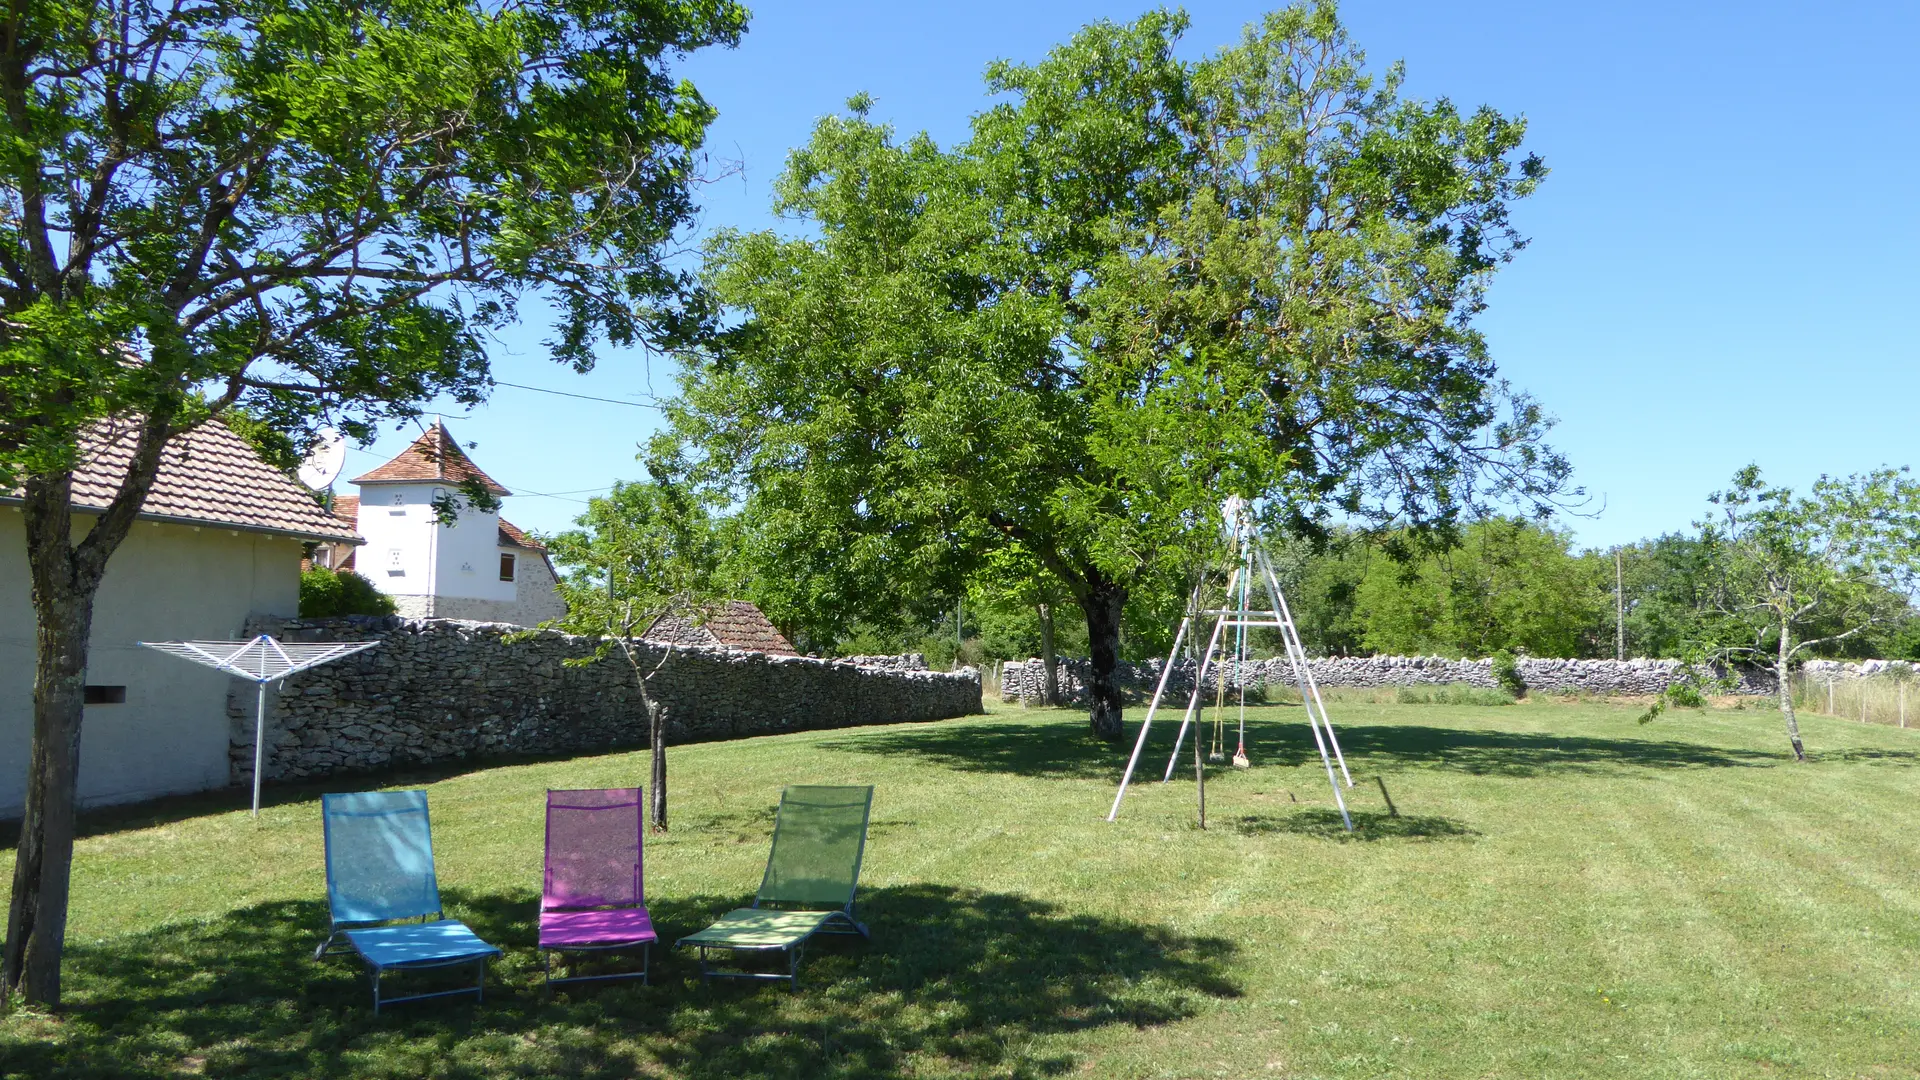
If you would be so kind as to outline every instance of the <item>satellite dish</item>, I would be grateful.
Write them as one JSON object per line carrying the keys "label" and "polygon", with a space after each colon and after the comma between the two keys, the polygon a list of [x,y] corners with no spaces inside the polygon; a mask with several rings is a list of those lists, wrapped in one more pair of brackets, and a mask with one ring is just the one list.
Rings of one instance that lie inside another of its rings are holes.
{"label": "satellite dish", "polygon": [[343,469],[345,459],[346,439],[342,434],[331,428],[323,428],[319,434],[319,441],[300,467],[297,474],[300,481],[316,491],[330,488]]}

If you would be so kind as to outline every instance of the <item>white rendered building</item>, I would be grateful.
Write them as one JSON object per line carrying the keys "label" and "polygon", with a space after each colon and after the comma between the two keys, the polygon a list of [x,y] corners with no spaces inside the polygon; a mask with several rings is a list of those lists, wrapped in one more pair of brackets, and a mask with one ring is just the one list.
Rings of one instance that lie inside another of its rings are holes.
{"label": "white rendered building", "polygon": [[475,466],[439,420],[395,459],[353,480],[361,494],[335,498],[334,513],[354,523],[363,543],[357,550],[343,546],[316,552],[316,561],[336,569],[353,569],[395,600],[399,613],[410,617],[466,619],[530,626],[566,615],[546,548],[494,512],[462,505],[455,525],[441,525],[435,517],[435,500],[459,495],[461,483],[475,479],[497,498],[512,494]]}
{"label": "white rendered building", "polygon": [[[86,673],[78,790],[82,806],[129,802],[231,784],[230,677],[139,646],[142,640],[234,639],[252,618],[297,616],[302,543],[321,542],[351,551],[353,528],[321,508],[307,489],[263,461],[248,443],[217,420],[171,440],[137,522],[109,562],[95,605]],[[22,807],[31,735],[36,636],[19,493],[0,489],[0,819],[18,818]],[[113,499],[131,457],[133,432],[107,423],[83,443],[84,461],[75,469],[72,500],[78,532]]]}

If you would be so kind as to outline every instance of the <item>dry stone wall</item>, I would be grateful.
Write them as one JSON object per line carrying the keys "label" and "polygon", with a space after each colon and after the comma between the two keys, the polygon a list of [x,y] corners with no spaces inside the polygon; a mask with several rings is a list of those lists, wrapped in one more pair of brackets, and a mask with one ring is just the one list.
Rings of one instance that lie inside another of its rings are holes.
{"label": "dry stone wall", "polygon": [[[1522,658],[1517,662],[1521,676],[1531,691],[1562,694],[1623,695],[1658,694],[1672,684],[1685,666],[1678,660],[1638,659],[1625,661]],[[1322,657],[1308,661],[1315,682],[1321,687],[1385,687],[1462,684],[1491,688],[1499,686],[1489,659],[1467,660],[1432,657]],[[1283,657],[1223,665],[1229,687],[1293,686],[1294,678],[1290,664]],[[1040,659],[1006,663],[1001,676],[1002,701],[1037,702],[1043,698],[1044,670]],[[1142,664],[1122,664],[1117,675],[1127,697],[1141,701],[1151,696],[1166,662],[1152,661]],[[1062,658],[1057,661],[1057,680],[1063,699],[1083,703],[1091,666],[1087,660]],[[1197,663],[1182,659],[1168,676],[1169,692],[1178,698],[1191,693]],[[1740,672],[1733,693],[1770,694],[1774,683],[1761,672]]]}
{"label": "dry stone wall", "polygon": [[842,662],[868,668],[893,671],[925,671],[929,670],[925,655],[921,653],[907,653],[896,655],[859,655],[837,658]]}
{"label": "dry stone wall", "polygon": [[[563,662],[592,655],[595,640],[545,631],[512,643],[501,640],[513,626],[447,620],[351,617],[251,625],[248,633],[272,632],[289,641],[381,641],[379,647],[284,680],[269,698],[267,778],[303,777],[492,754],[555,754],[648,746],[648,724],[630,667],[618,657],[574,668]],[[983,711],[978,671],[887,670],[848,662],[676,645],[673,655],[648,686],[665,709],[668,746],[795,731],[953,718]],[[252,687],[241,687],[229,698],[231,778],[238,784],[252,779],[254,706]],[[649,667],[661,659],[665,646],[640,642],[641,662]]]}

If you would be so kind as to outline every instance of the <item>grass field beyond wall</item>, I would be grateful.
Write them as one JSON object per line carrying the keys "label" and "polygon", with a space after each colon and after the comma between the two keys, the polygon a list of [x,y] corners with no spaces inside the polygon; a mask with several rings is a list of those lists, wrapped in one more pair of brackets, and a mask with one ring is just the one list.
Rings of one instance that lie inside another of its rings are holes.
{"label": "grass field beyond wall", "polygon": [[[1157,723],[1148,771],[1114,825],[1104,821],[1122,758],[1084,735],[1084,717],[1063,711],[1005,711],[973,720],[762,738],[672,750],[673,831],[648,846],[648,890],[656,924],[668,940],[749,899],[758,881],[783,783],[871,783],[878,788],[860,901],[874,939],[809,949],[799,992],[738,983],[702,988],[687,957],[656,954],[654,986],[618,984],[543,996],[533,943],[545,788],[632,785],[645,778],[644,752],[381,780],[429,790],[440,880],[450,913],[506,949],[480,1006],[458,998],[396,1006],[376,1019],[355,965],[309,958],[326,925],[317,789],[281,788],[257,825],[225,796],[91,817],[77,856],[65,1013],[0,1019],[0,1074],[9,1077],[1049,1077],[1920,1077],[1920,732],[1804,717],[1811,763],[1790,765],[1772,711],[1680,711],[1641,727],[1631,706],[1534,703],[1494,707],[1345,702],[1335,712],[1357,784],[1348,793],[1360,831],[1343,832],[1299,708],[1275,706],[1251,714],[1251,771],[1215,768],[1207,786],[1210,829],[1195,829],[1191,760],[1162,786],[1172,727]],[[1375,778],[1384,779],[1399,813],[1389,816]]]}

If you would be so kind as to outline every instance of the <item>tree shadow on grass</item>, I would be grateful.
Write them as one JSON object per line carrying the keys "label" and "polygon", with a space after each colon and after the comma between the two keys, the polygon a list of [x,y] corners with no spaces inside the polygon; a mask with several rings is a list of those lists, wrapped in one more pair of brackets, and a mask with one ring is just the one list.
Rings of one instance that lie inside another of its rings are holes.
{"label": "tree shadow on grass", "polygon": [[[683,1077],[872,1078],[918,1073],[1019,1077],[1058,1075],[1076,1067],[1069,1052],[1034,1042],[1040,1036],[1113,1025],[1149,1027],[1178,1021],[1240,991],[1225,973],[1236,949],[1225,940],[1187,936],[1154,924],[1071,913],[1029,898],[925,884],[863,892],[860,910],[874,932],[871,942],[833,939],[808,948],[797,993],[761,984],[700,983],[692,958],[655,946],[653,986],[617,982],[545,994],[533,949],[535,898],[447,895],[450,913],[508,951],[490,970],[485,1003],[456,998],[399,1004],[374,1017],[366,982],[353,958],[311,961],[326,913],[320,901],[265,902],[217,919],[68,947],[68,1010],[55,1020],[20,1015],[0,1022],[0,1073],[42,1078],[159,1077],[189,1072],[248,1077],[485,1076],[621,1077],[660,1071]],[[651,905],[663,942],[697,929],[742,898],[700,897]]]}
{"label": "tree shadow on grass", "polygon": [[[1622,769],[1763,768],[1785,764],[1785,755],[1768,751],[1720,747],[1668,739],[1607,737],[1535,731],[1521,732],[1398,724],[1343,727],[1336,732],[1349,762],[1357,759],[1376,769],[1428,768],[1488,775],[1523,777],[1556,773],[1584,773]],[[1283,726],[1269,746],[1278,763],[1299,765],[1319,762],[1305,723]]]}
{"label": "tree shadow on grass", "polygon": [[1350,811],[1355,830],[1348,832],[1338,810],[1326,808],[1304,808],[1289,814],[1258,814],[1242,816],[1228,823],[1234,831],[1249,836],[1291,834],[1343,842],[1471,840],[1480,836],[1479,832],[1456,820],[1439,816],[1398,816],[1376,811]]}
{"label": "tree shadow on grass", "polygon": [[[431,785],[470,773],[527,765],[563,765],[577,758],[645,751],[645,747],[610,745],[604,748],[552,754],[473,755],[434,762],[396,763],[376,769],[343,772],[323,777],[266,780],[261,791],[262,808],[317,802],[321,794]],[[251,805],[251,785],[239,784],[200,792],[163,796],[135,803],[98,806],[81,810],[76,835],[83,838],[162,826],[202,817],[247,810]],[[0,821],[0,848],[17,846],[20,818]]]}
{"label": "tree shadow on grass", "polygon": [[[1668,739],[1646,739],[1400,724],[1337,726],[1337,735],[1350,766],[1372,770],[1421,768],[1513,777],[1633,769],[1727,768],[1773,767],[1787,762],[1783,753],[1711,746]],[[821,743],[821,748],[844,752],[916,756],[956,770],[1119,782],[1133,739],[1116,746],[1098,742],[1074,726],[1057,721],[1006,721],[997,723],[864,733]],[[1298,766],[1319,763],[1315,740],[1306,722],[1263,718],[1248,721],[1248,745],[1256,765]],[[1173,747],[1177,718],[1163,727],[1157,719],[1141,767],[1157,777]],[[1900,751],[1873,751],[1875,758],[1916,760],[1916,755]]]}

